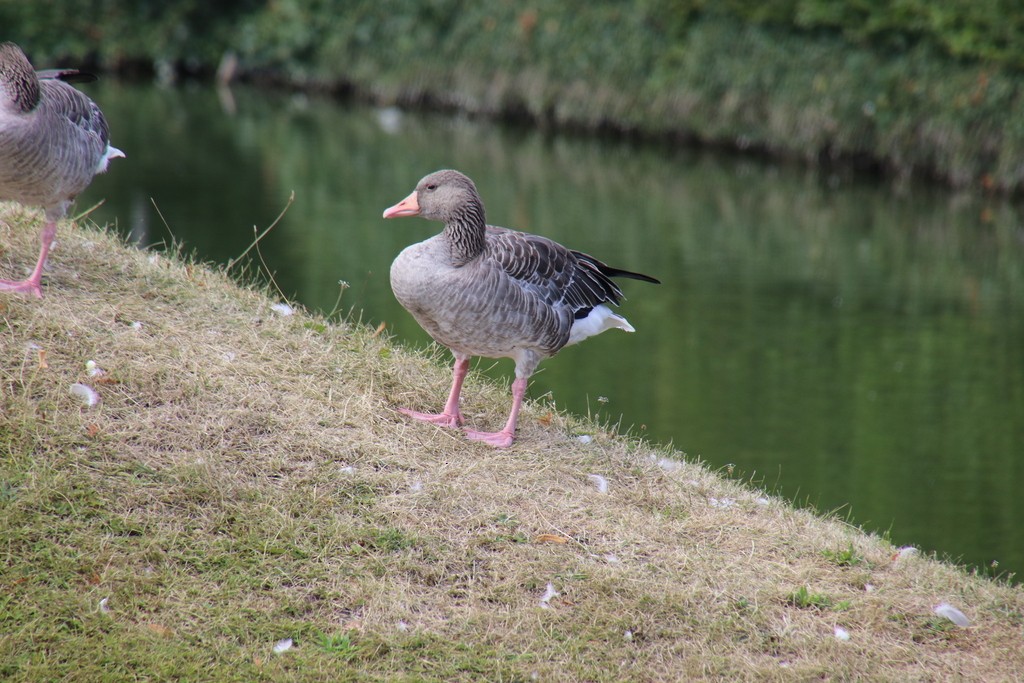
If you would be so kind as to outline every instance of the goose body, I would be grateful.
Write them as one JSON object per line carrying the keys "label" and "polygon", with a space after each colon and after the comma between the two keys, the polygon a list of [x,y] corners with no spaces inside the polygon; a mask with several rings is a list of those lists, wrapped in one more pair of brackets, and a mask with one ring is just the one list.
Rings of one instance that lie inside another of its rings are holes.
{"label": "goose body", "polygon": [[611,328],[634,331],[628,321],[608,307],[619,303],[624,294],[611,277],[622,276],[657,283],[654,278],[609,267],[591,256],[569,249],[545,237],[485,224],[483,203],[471,179],[456,171],[444,170],[427,175],[407,198],[384,212],[384,218],[418,215],[445,223],[442,233],[403,250],[391,266],[391,286],[396,297],[435,341],[449,348],[455,357],[452,389],[443,412],[436,415],[402,410],[415,418],[454,428],[463,422],[457,401],[470,356],[511,357],[516,363],[512,410],[504,430],[492,433],[467,430],[468,437],[502,447],[511,444],[527,380],[541,361],[564,347]]}
{"label": "goose body", "polygon": [[110,158],[123,157],[123,153],[110,145],[107,123],[100,109],[92,100],[68,83],[77,80],[91,80],[91,76],[72,70],[55,70],[36,72],[18,45],[0,42],[0,199],[44,208],[45,222],[41,235],[40,255],[30,277],[20,281],[0,280],[0,289],[42,296],[41,281],[42,270],[56,232],[56,222],[65,216],[75,196],[88,186],[96,174],[105,171]]}

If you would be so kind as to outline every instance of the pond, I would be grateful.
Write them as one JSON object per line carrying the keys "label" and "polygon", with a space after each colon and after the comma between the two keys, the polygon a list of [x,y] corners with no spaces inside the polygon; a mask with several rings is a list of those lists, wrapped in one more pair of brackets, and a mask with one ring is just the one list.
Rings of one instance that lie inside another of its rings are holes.
{"label": "pond", "polygon": [[[909,182],[895,184],[841,170],[814,170],[720,153],[562,135],[442,115],[423,115],[291,94],[192,85],[173,89],[106,82],[88,88],[107,113],[115,144],[127,153],[78,200],[78,211],[105,200],[90,217],[111,224],[142,246],[176,243],[204,260],[224,262],[241,254],[288,205],[285,215],[259,246],[257,261],[286,296],[323,313],[337,312],[385,328],[408,346],[425,347],[430,341],[392,296],[388,282],[390,262],[404,246],[432,235],[441,226],[418,219],[382,221],[382,210],[407,195],[420,177],[437,168],[456,167],[476,180],[492,223],[543,234],[619,267],[651,274],[664,282],[660,287],[625,279],[623,313],[638,330],[634,335],[611,331],[543,362],[528,392],[652,441],[672,444],[692,458],[796,502],[834,513],[865,528],[994,574],[1024,571],[1024,234],[1020,205],[995,198]],[[508,381],[512,362],[483,360],[473,367]]]}

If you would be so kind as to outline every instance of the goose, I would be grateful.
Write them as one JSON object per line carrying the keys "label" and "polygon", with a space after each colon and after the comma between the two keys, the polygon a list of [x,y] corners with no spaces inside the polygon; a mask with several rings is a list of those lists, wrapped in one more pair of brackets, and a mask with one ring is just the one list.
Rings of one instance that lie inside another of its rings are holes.
{"label": "goose", "polygon": [[111,158],[124,157],[124,153],[109,144],[108,125],[100,109],[92,100],[68,83],[95,80],[94,76],[71,69],[59,69],[36,72],[22,50],[13,42],[0,43],[0,200],[44,207],[45,222],[40,234],[41,247],[35,267],[27,278],[20,281],[0,280],[0,290],[42,296],[41,282],[42,272],[56,233],[57,221],[64,218],[75,196],[88,186],[96,174],[105,171]]}
{"label": "goose", "polygon": [[405,199],[383,211],[383,218],[417,216],[445,223],[442,233],[404,249],[393,262],[390,273],[391,286],[397,300],[435,341],[451,350],[454,360],[450,393],[441,414],[423,413],[403,408],[399,412],[415,419],[451,428],[462,426],[459,398],[471,356],[514,359],[515,365],[511,410],[504,427],[497,433],[465,429],[467,438],[501,448],[511,446],[528,380],[540,362],[564,347],[612,328],[635,332],[627,320],[614,312],[607,304],[618,304],[624,295],[612,277],[626,277],[658,284],[657,278],[613,268],[582,252],[571,250],[545,237],[486,224],[483,202],[472,180],[456,170],[440,170],[425,176]]}

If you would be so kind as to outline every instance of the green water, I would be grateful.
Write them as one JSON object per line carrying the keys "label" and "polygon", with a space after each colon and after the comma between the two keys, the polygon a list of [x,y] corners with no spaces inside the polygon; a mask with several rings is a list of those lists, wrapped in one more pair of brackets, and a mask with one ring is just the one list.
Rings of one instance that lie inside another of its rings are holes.
{"label": "green water", "polygon": [[[429,341],[393,298],[387,281],[390,262],[404,246],[432,235],[440,226],[418,219],[382,220],[381,211],[409,193],[422,174],[452,166],[476,179],[491,222],[546,235],[623,268],[650,273],[665,284],[622,281],[628,298],[622,309],[638,333],[608,332],[543,363],[530,388],[534,398],[549,392],[559,407],[600,417],[746,479],[798,502],[834,511],[869,529],[977,567],[1020,573],[1024,568],[1024,239],[1021,205],[917,184],[894,184],[843,172],[818,172],[732,156],[561,136],[445,116],[418,116],[289,95],[237,90],[229,97],[210,88],[157,89],[107,83],[89,90],[107,111],[116,144],[128,153],[77,202],[80,210],[105,197],[93,219],[114,223],[144,246],[176,239],[205,259],[223,262],[240,254],[296,193],[293,206],[261,245],[260,255],[283,292],[312,308],[331,312],[345,280],[342,309],[418,347]],[[481,363],[495,377],[510,377],[511,361]]]}

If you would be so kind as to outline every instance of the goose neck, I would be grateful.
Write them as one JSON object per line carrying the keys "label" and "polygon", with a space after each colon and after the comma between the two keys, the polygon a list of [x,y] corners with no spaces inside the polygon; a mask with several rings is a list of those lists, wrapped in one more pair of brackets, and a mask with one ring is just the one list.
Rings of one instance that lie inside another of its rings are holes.
{"label": "goose neck", "polygon": [[38,104],[40,97],[40,85],[35,73],[24,58],[19,59],[6,50],[0,57],[0,109],[5,108],[9,111],[16,111],[22,113],[28,113]]}
{"label": "goose neck", "polygon": [[461,266],[480,255],[484,250],[486,231],[483,210],[479,204],[471,204],[458,214],[454,216],[446,222],[444,234],[450,246],[452,261],[457,266]]}

